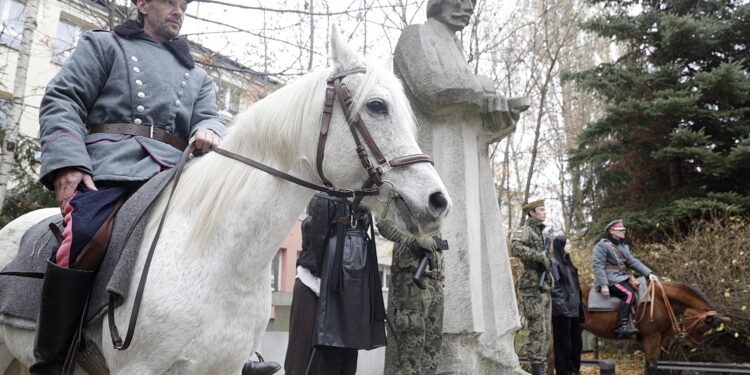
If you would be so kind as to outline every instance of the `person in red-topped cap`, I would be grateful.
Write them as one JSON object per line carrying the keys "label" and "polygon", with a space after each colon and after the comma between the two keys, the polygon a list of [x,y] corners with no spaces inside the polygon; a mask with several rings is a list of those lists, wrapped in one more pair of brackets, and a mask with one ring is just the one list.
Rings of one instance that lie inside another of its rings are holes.
{"label": "person in red-topped cap", "polygon": [[605,226],[605,236],[594,247],[592,259],[593,270],[595,275],[595,288],[604,295],[618,297],[622,301],[618,310],[618,320],[616,332],[618,337],[622,338],[639,333],[637,329],[630,326],[630,314],[631,308],[636,299],[636,292],[632,275],[626,271],[628,267],[645,276],[651,281],[657,281],[658,279],[651,269],[646,266],[633,256],[625,240],[625,227],[621,219],[612,221]]}

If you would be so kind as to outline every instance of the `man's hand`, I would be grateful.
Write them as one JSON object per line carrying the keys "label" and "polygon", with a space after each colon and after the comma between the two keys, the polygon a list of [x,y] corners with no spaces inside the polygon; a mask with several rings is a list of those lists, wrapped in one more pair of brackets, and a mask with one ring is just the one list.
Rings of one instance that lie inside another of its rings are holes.
{"label": "man's hand", "polygon": [[90,175],[75,168],[64,168],[57,171],[53,185],[55,189],[56,199],[62,212],[68,202],[75,193],[78,186],[81,182],[90,190],[98,190],[95,185]]}
{"label": "man's hand", "polygon": [[601,294],[605,296],[610,296],[610,293],[609,289],[607,285],[605,285],[601,287]]}
{"label": "man's hand", "polygon": [[204,152],[208,152],[211,147],[218,147],[221,142],[221,138],[217,134],[212,131],[205,128],[199,128],[194,134],[190,141],[194,141],[193,151],[200,150]]}
{"label": "man's hand", "polygon": [[655,282],[653,281],[659,281],[658,277],[653,273],[652,272],[649,276],[649,281]]}

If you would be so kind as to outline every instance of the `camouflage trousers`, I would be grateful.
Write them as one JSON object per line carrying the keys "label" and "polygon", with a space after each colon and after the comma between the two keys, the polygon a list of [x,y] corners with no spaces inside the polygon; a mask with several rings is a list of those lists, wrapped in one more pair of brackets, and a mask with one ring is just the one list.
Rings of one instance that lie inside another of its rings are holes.
{"label": "camouflage trousers", "polygon": [[392,275],[389,293],[388,306],[388,316],[396,333],[397,342],[391,333],[388,338],[388,343],[386,350],[384,375],[431,375],[436,373],[442,345],[443,311],[444,301],[443,288],[444,281],[423,276],[422,280],[427,288],[423,290],[418,288],[412,280],[412,272],[395,271]]}
{"label": "camouflage trousers", "polygon": [[551,323],[551,301],[550,292],[541,292],[533,289],[531,290],[521,290],[520,294],[522,298],[522,310],[527,322],[528,338],[525,347],[526,351],[526,355],[532,363],[542,363],[546,362],[552,334]]}

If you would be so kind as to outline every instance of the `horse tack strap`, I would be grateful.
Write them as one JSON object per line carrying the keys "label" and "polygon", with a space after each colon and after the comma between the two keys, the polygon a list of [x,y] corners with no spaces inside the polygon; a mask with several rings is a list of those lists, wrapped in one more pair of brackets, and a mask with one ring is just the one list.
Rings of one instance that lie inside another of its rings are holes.
{"label": "horse tack strap", "polygon": [[330,85],[331,84],[336,80],[338,80],[346,77],[353,74],[357,74],[366,73],[367,70],[364,68],[357,68],[355,69],[349,70],[335,73],[328,77],[327,81]]}
{"label": "horse tack strap", "polygon": [[333,87],[329,86],[326,90],[325,102],[324,104],[323,117],[320,131],[316,159],[316,164],[319,176],[320,176],[324,184],[331,187],[332,185],[325,176],[323,170],[323,163],[328,132],[330,127],[330,123],[333,111],[333,107],[335,98],[335,93]]}
{"label": "horse tack strap", "polygon": [[[654,322],[654,307],[656,303],[656,289],[658,288],[660,291],[659,295],[664,303],[666,312],[673,330],[676,335],[681,335],[683,332],[679,325],[677,317],[672,308],[663,286],[660,281],[654,280],[649,283],[646,293],[642,296],[640,304],[646,300],[646,296],[650,296],[650,310],[649,317],[650,321]],[[645,315],[645,310],[642,310],[638,319],[640,323]]]}
{"label": "horse tack strap", "polygon": [[342,189],[318,185],[288,174],[256,161],[238,154],[217,147],[210,149],[213,151],[230,158],[244,163],[270,174],[307,188],[323,192],[335,197],[346,198],[364,196],[374,196],[379,194],[378,190],[373,188],[364,188],[356,190]]}
{"label": "horse tack strap", "polygon": [[353,100],[351,93],[344,83],[343,84],[339,78],[334,83],[334,87],[341,107],[347,119],[355,124],[360,134],[379,164],[384,164],[386,160],[378,147],[367,130],[361,117],[357,114],[352,115],[351,107]]}
{"label": "horse tack strap", "polygon": [[693,319],[687,327],[683,329],[684,334],[685,333],[689,333],[694,329],[696,328],[699,323],[709,316],[712,316],[719,315],[717,311],[713,310],[711,310],[700,314]]}
{"label": "horse tack strap", "polygon": [[181,176],[188,158],[193,147],[193,141],[184,150],[178,163],[175,167],[175,173],[172,177],[173,183],[163,212],[162,213],[156,232],[152,241],[144,264],[139,283],[134,300],[125,339],[123,340],[120,335],[114,319],[115,299],[114,294],[110,294],[108,305],[108,322],[112,341],[114,349],[119,350],[124,350],[128,348],[132,340],[137,322],[138,315],[150,267],[158,240],[162,231],[171,200]]}

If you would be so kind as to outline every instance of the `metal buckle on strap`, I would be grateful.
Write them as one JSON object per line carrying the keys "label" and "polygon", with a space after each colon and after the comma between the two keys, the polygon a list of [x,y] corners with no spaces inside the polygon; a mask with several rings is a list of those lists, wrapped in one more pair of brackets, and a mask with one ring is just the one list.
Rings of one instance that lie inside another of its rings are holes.
{"label": "metal buckle on strap", "polygon": [[393,167],[388,159],[387,161],[383,163],[378,166],[378,170],[379,169],[381,173],[385,173],[392,169]]}
{"label": "metal buckle on strap", "polygon": [[149,138],[154,139],[154,125],[152,125],[154,124],[150,125],[150,133]]}

